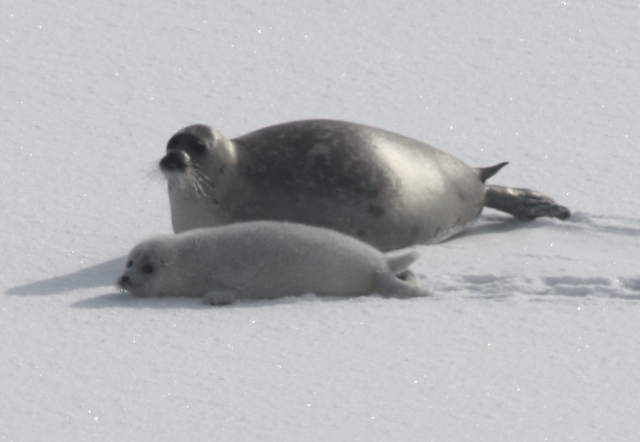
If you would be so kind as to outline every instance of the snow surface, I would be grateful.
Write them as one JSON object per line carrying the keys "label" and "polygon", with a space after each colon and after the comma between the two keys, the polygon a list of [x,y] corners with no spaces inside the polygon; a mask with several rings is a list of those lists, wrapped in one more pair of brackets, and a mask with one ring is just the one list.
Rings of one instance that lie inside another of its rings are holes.
{"label": "snow surface", "polygon": [[[5,0],[0,11],[0,38],[3,159],[0,163],[1,240],[0,301],[0,440],[379,441],[640,441],[640,320],[640,210],[637,203],[640,156],[640,4],[636,1],[583,2],[571,1],[390,1],[359,2],[288,0],[90,2],[53,0],[38,2]],[[439,245],[419,247],[423,256],[414,268],[438,296],[405,301],[370,297],[344,300],[303,297],[211,308],[194,299],[134,299],[113,287],[129,248],[150,234],[171,232],[166,187],[148,176],[173,132],[196,121],[212,125],[230,137],[283,121],[315,117],[351,120],[399,132],[447,150],[475,167],[511,161],[491,182],[541,190],[575,211],[570,221],[541,220],[524,224],[490,210],[465,234]]]}

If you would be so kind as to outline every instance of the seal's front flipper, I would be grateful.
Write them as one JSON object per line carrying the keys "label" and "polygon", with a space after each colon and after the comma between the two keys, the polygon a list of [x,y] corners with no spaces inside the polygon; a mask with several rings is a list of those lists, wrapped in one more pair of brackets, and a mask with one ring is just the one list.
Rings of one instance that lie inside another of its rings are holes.
{"label": "seal's front flipper", "polygon": [[571,214],[569,209],[556,203],[553,199],[542,194],[528,189],[519,189],[488,185],[486,195],[485,206],[499,210],[510,214],[522,221],[529,221],[539,217],[551,217],[563,220],[568,218]]}
{"label": "seal's front flipper", "polygon": [[232,291],[226,290],[213,290],[204,295],[204,302],[211,305],[216,306],[220,306],[232,304],[236,299],[236,293]]}

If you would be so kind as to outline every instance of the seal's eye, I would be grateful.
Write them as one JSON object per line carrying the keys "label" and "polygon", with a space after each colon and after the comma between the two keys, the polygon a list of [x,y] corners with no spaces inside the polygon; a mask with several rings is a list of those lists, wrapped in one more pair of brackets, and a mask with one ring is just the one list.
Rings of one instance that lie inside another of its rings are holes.
{"label": "seal's eye", "polygon": [[129,260],[126,265],[126,268],[128,268],[132,267],[133,263],[133,261],[131,260]]}
{"label": "seal's eye", "polygon": [[194,139],[189,145],[189,149],[193,152],[197,154],[202,154],[207,150],[205,142],[199,139]]}
{"label": "seal's eye", "polygon": [[141,267],[141,271],[144,273],[148,274],[152,274],[154,271],[154,266],[151,264],[146,264]]}

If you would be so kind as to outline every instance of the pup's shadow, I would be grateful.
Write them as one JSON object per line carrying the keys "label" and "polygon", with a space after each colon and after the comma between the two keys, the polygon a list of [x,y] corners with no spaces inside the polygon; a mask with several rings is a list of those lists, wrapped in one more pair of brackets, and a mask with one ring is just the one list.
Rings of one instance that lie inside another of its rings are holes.
{"label": "pup's shadow", "polygon": [[[24,285],[12,288],[6,291],[7,295],[24,296],[53,295],[83,289],[90,289],[100,287],[114,287],[117,277],[122,271],[127,257],[125,255],[67,274],[29,283]],[[144,299],[136,298],[127,293],[112,292],[77,301],[71,307],[80,308],[95,309],[119,307],[136,309],[147,308],[164,309],[169,308],[188,308],[199,309],[208,307],[199,300],[183,298],[159,299]]]}
{"label": "pup's shadow", "polygon": [[211,308],[211,306],[204,304],[201,298],[170,297],[154,298],[137,298],[127,293],[107,293],[78,301],[70,305],[75,308],[90,309],[117,308],[134,309],[191,309],[195,310]]}
{"label": "pup's shadow", "polygon": [[9,289],[6,293],[10,295],[49,295],[62,293],[79,289],[83,289],[108,286],[113,286],[118,275],[124,267],[126,256],[121,256],[90,267],[84,268],[72,273],[38,281],[33,282],[20,286]]}
{"label": "pup's shadow", "polygon": [[527,229],[556,228],[564,228],[563,224],[555,220],[545,219],[539,219],[529,222],[524,222],[496,211],[488,210],[486,214],[483,213],[474,224],[459,234],[446,241],[463,239],[462,238],[494,234],[503,234]]}
{"label": "pup's shadow", "polygon": [[[7,290],[5,294],[17,296],[28,296],[51,295],[82,289],[113,286],[117,277],[124,267],[126,255],[67,274],[33,282]],[[78,301],[70,305],[75,308],[95,309],[110,308],[149,309],[212,309],[213,307],[204,303],[201,298],[169,297],[155,298],[136,298],[129,293],[111,292]],[[258,308],[269,305],[292,302],[292,298],[282,298],[275,300],[242,301],[221,308],[244,308],[249,307]],[[302,296],[301,300],[308,302],[316,299],[314,295]]]}
{"label": "pup's shadow", "polygon": [[78,301],[72,304],[73,308],[93,309],[114,308],[137,309],[178,309],[201,310],[214,310],[225,309],[223,310],[272,307],[279,305],[290,305],[299,302],[303,303],[314,302],[339,302],[349,298],[334,297],[318,298],[316,295],[308,294],[264,300],[239,300],[230,305],[218,306],[213,306],[205,303],[202,298],[180,297],[162,297],[138,298],[126,293],[109,293]]}

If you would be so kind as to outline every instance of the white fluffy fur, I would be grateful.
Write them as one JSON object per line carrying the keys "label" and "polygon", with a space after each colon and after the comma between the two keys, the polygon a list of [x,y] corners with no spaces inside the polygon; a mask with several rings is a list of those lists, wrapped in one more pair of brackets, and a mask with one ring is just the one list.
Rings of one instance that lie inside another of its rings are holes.
{"label": "white fluffy fur", "polygon": [[117,283],[121,288],[139,296],[183,296],[204,297],[205,301],[216,305],[232,303],[237,299],[267,299],[311,293],[321,296],[355,296],[377,293],[381,295],[401,298],[432,295],[431,291],[400,279],[395,275],[405,271],[418,256],[415,250],[408,249],[385,254],[358,240],[331,230],[297,224],[266,221],[233,224],[220,227],[197,229],[174,235],[154,237],[139,244],[130,252],[125,270]]}

